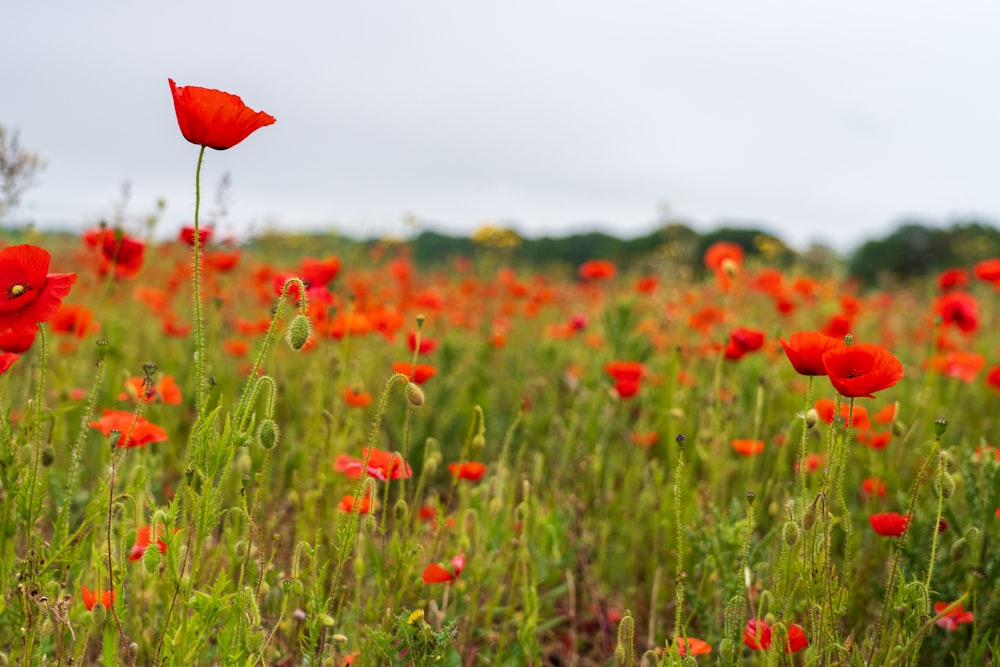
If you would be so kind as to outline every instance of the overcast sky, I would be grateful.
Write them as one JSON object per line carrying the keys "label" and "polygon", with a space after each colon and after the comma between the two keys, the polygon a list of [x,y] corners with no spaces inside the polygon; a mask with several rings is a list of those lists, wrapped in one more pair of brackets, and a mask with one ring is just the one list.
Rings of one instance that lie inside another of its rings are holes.
{"label": "overcast sky", "polygon": [[178,132],[167,80],[225,90],[278,120],[228,152],[210,151],[202,174],[209,198],[226,171],[233,181],[228,227],[236,232],[267,227],[329,229],[364,236],[406,232],[403,217],[412,212],[423,226],[465,235],[487,220],[512,225],[528,237],[600,229],[625,236],[649,232],[665,210],[703,231],[725,222],[757,223],[797,246],[820,240],[842,250],[892,229],[905,216],[943,224],[958,217],[1000,220],[1000,190],[996,164],[1000,151],[1000,3],[967,1],[711,2],[584,2],[580,0],[286,2],[185,0],[138,2],[33,0],[5,6],[0,55],[0,123],[20,129],[22,144],[44,155],[49,165],[12,219],[82,228],[113,211],[125,181],[132,185],[128,213],[140,217],[162,196],[168,201],[160,233],[172,234],[193,215],[196,150]]}

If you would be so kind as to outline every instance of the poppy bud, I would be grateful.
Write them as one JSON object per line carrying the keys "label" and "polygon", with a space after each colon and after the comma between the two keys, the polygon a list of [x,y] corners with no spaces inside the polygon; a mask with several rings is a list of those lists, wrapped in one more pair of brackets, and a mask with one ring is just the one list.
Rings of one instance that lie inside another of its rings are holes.
{"label": "poppy bud", "polygon": [[933,421],[935,435],[939,438],[943,436],[947,429],[949,424],[948,420],[942,417],[938,417]]}
{"label": "poppy bud", "polygon": [[300,350],[307,343],[310,333],[310,323],[308,319],[305,315],[299,314],[294,319],[287,332],[286,339],[288,343],[293,350]]}
{"label": "poppy bud", "polygon": [[486,447],[486,441],[485,436],[481,433],[477,433],[472,440],[471,445],[473,449],[480,450]]}
{"label": "poppy bud", "polygon": [[953,543],[949,551],[949,555],[952,561],[957,562],[962,560],[966,551],[967,541],[964,536]]}
{"label": "poppy bud", "polygon": [[408,514],[408,505],[404,499],[400,498],[394,505],[394,515],[397,520],[402,520],[406,518]]}
{"label": "poppy bud", "polygon": [[154,574],[158,572],[161,561],[161,553],[157,545],[150,545],[145,550],[142,556],[142,565],[147,574]]}
{"label": "poppy bud", "polygon": [[806,425],[808,429],[811,429],[817,425],[819,419],[817,410],[811,407],[806,414]]}
{"label": "poppy bud", "polygon": [[943,499],[949,499],[954,493],[956,487],[956,483],[954,477],[946,471],[942,471],[942,474],[937,477],[934,483],[935,489]]}
{"label": "poppy bud", "polygon": [[46,446],[42,453],[41,462],[44,467],[49,467],[54,461],[55,457],[53,448],[50,446]]}
{"label": "poppy bud", "polygon": [[104,605],[101,601],[97,601],[93,606],[91,610],[91,616],[94,627],[102,627],[106,621],[107,611]]}
{"label": "poppy bud", "polygon": [[416,384],[411,382],[406,385],[406,391],[407,397],[411,404],[418,407],[423,405],[425,398],[423,390]]}
{"label": "poppy bud", "polygon": [[891,428],[893,435],[897,437],[903,435],[906,429],[905,425],[899,421],[893,421]]}
{"label": "poppy bud", "polygon": [[796,545],[800,537],[800,530],[798,524],[792,521],[786,521],[783,527],[782,535],[785,542],[790,548]]}
{"label": "poppy bud", "polygon": [[807,531],[813,527],[817,518],[817,511],[814,503],[805,508],[802,518],[802,528]]}
{"label": "poppy bud", "polygon": [[257,625],[260,621],[260,615],[259,608],[255,593],[251,587],[245,586],[238,598],[238,603],[242,612],[245,614],[252,624]]}
{"label": "poppy bud", "polygon": [[723,662],[728,663],[732,662],[734,655],[734,644],[731,638],[726,637],[719,644],[720,655],[722,656]]}
{"label": "poppy bud", "polygon": [[364,526],[366,532],[370,533],[374,533],[377,528],[377,521],[373,515],[370,514],[366,516]]}
{"label": "poppy bud", "polygon": [[260,629],[253,629],[247,633],[245,641],[245,646],[248,652],[252,654],[258,654],[264,645],[265,639],[264,631]]}
{"label": "poppy bud", "polygon": [[279,437],[279,430],[275,423],[272,419],[265,419],[260,425],[258,429],[257,436],[258,441],[264,449],[269,450],[275,446]]}
{"label": "poppy bud", "polygon": [[297,596],[303,595],[304,589],[303,582],[297,578],[292,581],[291,586],[292,593]]}
{"label": "poppy bud", "polygon": [[746,494],[746,499],[748,506],[752,506],[755,500],[755,492],[753,491],[748,491]]}

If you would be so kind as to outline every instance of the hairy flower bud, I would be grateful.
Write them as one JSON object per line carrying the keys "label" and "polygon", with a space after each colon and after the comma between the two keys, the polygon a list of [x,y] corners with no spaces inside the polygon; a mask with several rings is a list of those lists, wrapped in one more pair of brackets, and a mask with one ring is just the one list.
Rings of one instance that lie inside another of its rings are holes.
{"label": "hairy flower bud", "polygon": [[964,536],[953,543],[949,551],[950,558],[954,563],[962,560],[966,551],[967,541]]}
{"label": "hairy flower bud", "polygon": [[263,448],[269,450],[276,446],[279,436],[279,430],[275,422],[271,419],[265,419],[260,425],[258,429],[257,436],[258,441]]}
{"label": "hairy flower bud", "polygon": [[422,406],[425,400],[425,396],[423,391],[416,383],[411,382],[406,385],[406,394],[408,399],[413,406]]}
{"label": "hairy flower bud", "polygon": [[142,565],[147,574],[154,574],[158,572],[161,561],[161,553],[159,549],[156,545],[150,545],[144,550],[142,557]]}
{"label": "hairy flower bud", "polygon": [[287,332],[286,339],[291,348],[295,350],[299,350],[303,348],[308,340],[311,330],[311,326],[309,320],[305,315],[299,314],[294,319]]}
{"label": "hairy flower bud", "polygon": [[793,521],[786,521],[783,527],[782,535],[785,542],[790,548],[796,545],[800,537],[800,530],[798,524]]}
{"label": "hairy flower bud", "polygon": [[802,518],[802,528],[807,531],[813,527],[817,518],[817,511],[814,503],[805,508]]}

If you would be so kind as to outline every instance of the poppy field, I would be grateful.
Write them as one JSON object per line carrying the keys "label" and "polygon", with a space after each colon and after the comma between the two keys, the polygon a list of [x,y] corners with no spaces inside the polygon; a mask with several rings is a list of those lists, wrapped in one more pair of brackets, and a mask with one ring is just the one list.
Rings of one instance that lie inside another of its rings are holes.
{"label": "poppy field", "polygon": [[195,220],[161,243],[148,235],[162,221],[95,227],[78,238],[6,230],[0,255],[0,665],[946,665],[989,665],[1000,657],[1000,450],[996,447],[1000,381],[1000,258],[976,257],[940,275],[884,290],[858,284],[837,267],[748,256],[739,243],[715,242],[694,266],[677,260],[684,247],[651,248],[645,261],[626,267],[600,256],[577,266],[527,267],[500,234],[480,233],[475,254],[420,266],[402,242],[358,244],[331,237],[275,236],[240,245],[219,237],[202,215],[203,155],[263,138],[274,119],[229,93],[168,82],[182,137],[193,145]]}

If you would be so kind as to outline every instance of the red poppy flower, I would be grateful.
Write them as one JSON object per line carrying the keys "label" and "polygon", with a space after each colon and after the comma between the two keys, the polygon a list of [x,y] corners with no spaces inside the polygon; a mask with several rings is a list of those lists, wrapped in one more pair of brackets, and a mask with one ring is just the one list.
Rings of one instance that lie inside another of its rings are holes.
{"label": "red poppy flower", "polygon": [[828,321],[821,331],[825,335],[842,340],[850,331],[853,321],[850,316],[842,314],[834,314]]}
{"label": "red poppy flower", "polygon": [[240,97],[222,91],[194,86],[177,86],[172,79],[168,79],[172,94],[178,123],[183,136],[191,143],[219,150],[229,149],[241,142],[256,130],[274,123],[275,118],[264,112],[254,111],[245,105]]}
{"label": "red poppy flower", "polygon": [[[869,429],[871,426],[867,411],[862,405],[855,405],[852,413],[849,405],[843,403],[840,407],[840,413],[846,425],[850,414],[853,427],[857,429]],[[836,406],[835,401],[828,399],[818,399],[814,406],[819,417],[823,421],[828,424],[832,424]]]}
{"label": "red poppy flower", "polygon": [[834,338],[817,332],[799,332],[791,335],[787,343],[783,337],[779,340],[789,361],[798,374],[809,376],[822,376],[828,374],[821,358],[828,351],[843,345],[843,339]]}
{"label": "red poppy flower", "polygon": [[911,515],[903,515],[896,513],[882,513],[869,515],[870,524],[877,534],[884,536],[897,537],[902,535],[905,531],[911,520]]}
{"label": "red poppy flower", "polygon": [[717,241],[707,248],[703,258],[705,266],[714,271],[722,270],[726,268],[728,263],[737,267],[741,265],[743,261],[744,252],[742,246],[735,243],[724,241]]}
{"label": "red poppy flower", "polygon": [[486,471],[486,466],[479,462],[463,462],[459,463],[453,463],[448,465],[449,471],[458,479],[462,479],[470,481],[477,481],[482,478]]}
{"label": "red poppy flower", "polygon": [[771,629],[764,620],[758,619],[750,619],[746,624],[743,633],[743,642],[746,646],[755,651],[767,650],[771,644],[772,636]]}
{"label": "red poppy flower", "polygon": [[[355,496],[351,495],[344,495],[338,505],[339,510],[349,513],[354,512],[355,500]],[[360,499],[357,505],[357,512],[360,514],[367,514],[371,512],[373,508],[373,503],[370,495]]]}
{"label": "red poppy flower", "polygon": [[979,323],[979,313],[978,302],[972,295],[965,292],[950,292],[938,298],[934,306],[934,312],[942,318],[942,323],[947,326],[956,326],[963,334],[971,334],[977,330]]}
{"label": "red poppy flower", "polygon": [[[195,230],[194,226],[183,226],[178,235],[178,240],[192,247],[195,245]],[[211,227],[205,226],[200,226],[197,235],[199,246],[204,247],[210,238],[213,231]]]}
{"label": "red poppy flower", "polygon": [[0,333],[0,351],[15,353],[21,354],[31,348],[38,332],[38,328],[30,328],[19,330],[9,330],[5,333]]}
{"label": "red poppy flower", "polygon": [[393,372],[406,376],[408,380],[417,384],[422,384],[435,375],[436,369],[433,365],[425,364],[412,364],[409,362],[397,362],[392,364]]}
{"label": "red poppy flower", "polygon": [[977,279],[987,282],[995,283],[1000,281],[1000,258],[991,258],[977,263],[973,268],[973,272]]}
{"label": "red poppy flower", "polygon": [[56,314],[51,321],[52,330],[57,333],[74,335],[82,339],[88,332],[99,328],[93,320],[93,313],[90,309],[83,306],[62,304]]}
{"label": "red poppy flower", "polygon": [[636,291],[641,294],[649,294],[655,292],[659,285],[659,280],[653,276],[645,276],[638,279],[636,283]]}
{"label": "red poppy flower", "polygon": [[[758,651],[770,649],[772,641],[772,628],[762,619],[750,619],[744,628],[743,637],[744,644],[753,650]],[[787,626],[787,633],[785,647],[785,653],[794,653],[807,647],[809,643],[804,630],[800,625],[792,623]]]}
{"label": "red poppy flower", "polygon": [[736,439],[732,441],[732,448],[738,453],[743,456],[749,457],[763,452],[765,448],[765,444],[762,440],[744,439]]}
{"label": "red poppy flower", "polygon": [[11,367],[13,363],[19,359],[19,354],[8,352],[2,352],[0,355],[0,375],[6,372]]}
{"label": "red poppy flower", "polygon": [[364,457],[368,455],[368,475],[381,481],[404,478],[408,479],[412,477],[412,470],[410,466],[404,463],[401,455],[394,452],[385,452],[373,447],[369,456],[367,448],[363,448],[361,461],[363,465]]}
{"label": "red poppy flower", "polygon": [[[681,656],[706,654],[711,653],[712,647],[706,642],[700,639],[690,637],[686,638],[682,637],[678,637],[676,641],[677,648]],[[690,652],[687,651],[690,646]]]}
{"label": "red poppy flower", "polygon": [[227,354],[237,357],[243,357],[249,352],[250,346],[247,341],[240,339],[227,339],[222,342],[223,351]]}
{"label": "red poppy flower", "polygon": [[660,437],[658,431],[649,431],[645,432],[632,432],[630,435],[630,439],[632,443],[644,448],[648,448],[658,443]]}
{"label": "red poppy flower", "polygon": [[626,399],[635,396],[641,387],[641,379],[645,372],[644,366],[641,363],[632,361],[614,361],[605,365],[605,372],[615,380],[615,389],[620,398]]}
{"label": "red poppy flower", "polygon": [[143,266],[145,245],[141,242],[119,229],[99,228],[86,232],[83,238],[88,245],[101,248],[101,255],[99,269],[99,274],[104,275],[113,270],[116,277],[121,278],[134,278]]}
{"label": "red poppy flower", "polygon": [[862,490],[869,495],[876,495],[879,497],[886,497],[886,488],[885,484],[881,479],[868,477],[862,481]]}
{"label": "red poppy flower", "polygon": [[176,405],[180,404],[182,397],[180,388],[172,376],[165,376],[158,382],[149,386],[145,386],[145,380],[141,377],[132,377],[125,381],[125,391],[118,394],[118,400],[132,400],[138,402],[141,395],[144,402],[150,403],[158,400],[165,404]]}
{"label": "red poppy flower", "polygon": [[434,563],[428,565],[421,576],[425,584],[444,583],[451,583],[459,576],[464,568],[465,560],[465,556],[461,554],[452,558],[450,562],[454,571],[450,571],[439,565]]}
{"label": "red poppy flower", "polygon": [[336,257],[330,257],[323,260],[307,257],[300,262],[300,276],[310,287],[323,287],[328,285],[338,274],[340,270],[340,260]]}
{"label": "red poppy flower", "polygon": [[965,269],[957,268],[952,268],[944,271],[938,276],[937,281],[938,287],[944,292],[953,289],[965,287],[968,283],[968,275]]}
{"label": "red poppy flower", "polygon": [[104,409],[102,419],[89,422],[89,426],[96,429],[106,436],[110,435],[112,431],[117,430],[121,435],[117,443],[117,447],[144,447],[149,443],[168,441],[166,433],[162,428],[153,424],[140,415],[137,420],[133,412],[127,411]]}
{"label": "red poppy flower", "polygon": [[831,383],[840,394],[846,397],[865,397],[874,398],[874,393],[893,386],[903,377],[903,368],[901,363],[890,353],[882,347],[871,344],[858,344],[833,349],[827,352],[822,358],[828,373]]}
{"label": "red poppy flower", "polygon": [[578,275],[582,280],[593,282],[609,279],[615,276],[616,272],[616,266],[612,262],[605,260],[589,260],[581,265],[578,269]]}
{"label": "red poppy flower", "polygon": [[[146,550],[152,543],[152,531],[150,525],[144,525],[138,529],[135,543],[127,560],[134,561],[141,560]],[[164,530],[164,526],[159,525],[157,531],[157,537],[156,544],[161,554],[166,552],[167,544],[160,539],[163,535]]]}
{"label": "red poppy flower", "polygon": [[358,391],[352,387],[345,387],[342,394],[347,405],[354,408],[363,408],[368,406],[372,401],[372,397],[370,393]]}
{"label": "red poppy flower", "polygon": [[16,245],[0,249],[0,285],[4,290],[0,295],[0,334],[12,330],[17,332],[34,331],[38,323],[48,321],[56,314],[63,298],[67,296],[76,279],[76,274],[49,274],[48,270],[51,257],[47,250],[32,245]]}
{"label": "red poppy flower", "polygon": [[419,348],[417,342],[417,332],[410,332],[407,337],[407,344],[411,352],[415,352],[420,355],[424,354],[428,354],[432,352],[436,349],[437,341],[433,339],[423,336],[420,337]]}
{"label": "red poppy flower", "polygon": [[746,354],[760,349],[763,345],[764,341],[764,332],[757,330],[743,327],[739,327],[730,332],[730,339],[725,350],[725,358],[732,360],[737,360],[741,358]]}
{"label": "red poppy flower", "polygon": [[227,272],[235,268],[241,258],[242,252],[239,248],[232,251],[219,250],[203,253],[202,258],[205,266],[219,272]]}
{"label": "red poppy flower", "polygon": [[[954,631],[958,629],[958,624],[968,624],[974,622],[974,615],[972,611],[965,611],[959,603],[956,607],[940,618],[935,621],[937,625],[950,631]],[[953,603],[943,602],[934,603],[934,608],[935,614],[940,614]]]}
{"label": "red poppy flower", "polygon": [[90,612],[99,600],[105,608],[110,607],[116,597],[114,591],[103,591],[99,588],[94,591],[90,591],[85,585],[81,585],[81,593],[82,599],[87,610]]}

